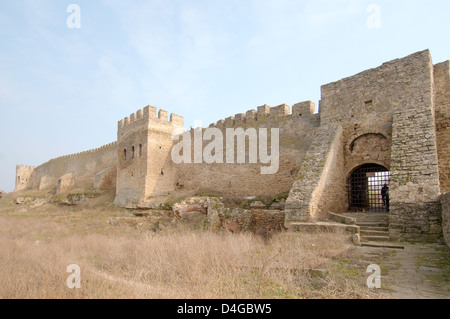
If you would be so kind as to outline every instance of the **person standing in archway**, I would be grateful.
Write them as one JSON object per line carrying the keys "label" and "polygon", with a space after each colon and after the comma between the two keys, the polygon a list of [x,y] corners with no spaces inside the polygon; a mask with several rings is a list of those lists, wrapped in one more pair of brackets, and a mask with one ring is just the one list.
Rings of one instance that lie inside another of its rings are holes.
{"label": "person standing in archway", "polygon": [[389,211],[389,188],[387,184],[384,184],[384,185],[381,190],[382,199],[383,203],[383,206],[386,207],[387,211]]}

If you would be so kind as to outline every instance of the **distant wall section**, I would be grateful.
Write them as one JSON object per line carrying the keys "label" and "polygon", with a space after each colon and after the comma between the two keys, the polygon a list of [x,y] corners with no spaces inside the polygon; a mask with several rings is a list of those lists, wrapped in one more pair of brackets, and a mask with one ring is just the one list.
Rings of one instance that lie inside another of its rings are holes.
{"label": "distant wall section", "polygon": [[105,184],[98,187],[106,189],[102,186],[109,185],[105,188],[115,188],[117,158],[116,157],[117,143],[116,142],[91,150],[75,154],[60,157],[49,161],[33,169],[32,179],[27,188],[40,189],[56,188],[60,184],[65,182],[61,178],[65,179],[68,174],[73,174],[73,187],[85,187],[90,188],[94,186],[94,180],[97,174],[101,173],[111,176],[103,181]]}

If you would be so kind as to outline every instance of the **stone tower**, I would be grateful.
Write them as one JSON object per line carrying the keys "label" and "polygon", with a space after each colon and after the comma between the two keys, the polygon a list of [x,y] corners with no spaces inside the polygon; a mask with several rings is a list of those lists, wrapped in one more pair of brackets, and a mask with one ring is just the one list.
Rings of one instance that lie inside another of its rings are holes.
{"label": "stone tower", "polygon": [[35,167],[31,166],[17,165],[16,168],[16,184],[15,191],[19,191],[22,190],[27,189],[32,182],[32,177]]}
{"label": "stone tower", "polygon": [[118,161],[117,174],[116,197],[114,203],[119,206],[133,208],[150,201],[152,197],[164,196],[175,189],[175,169],[170,157],[171,150],[173,143],[171,136],[175,129],[184,128],[184,118],[171,113],[170,120],[166,111],[160,109],[156,117],[156,107],[148,106],[143,109],[118,122],[117,151]]}

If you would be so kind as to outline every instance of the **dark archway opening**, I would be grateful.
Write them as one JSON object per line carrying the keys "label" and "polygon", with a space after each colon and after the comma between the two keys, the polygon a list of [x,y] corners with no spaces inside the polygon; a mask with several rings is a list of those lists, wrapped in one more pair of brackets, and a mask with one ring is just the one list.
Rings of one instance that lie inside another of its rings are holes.
{"label": "dark archway opening", "polygon": [[389,192],[390,172],[383,166],[375,164],[365,164],[358,167],[350,174],[348,181],[349,209],[355,211],[381,212],[389,212]]}

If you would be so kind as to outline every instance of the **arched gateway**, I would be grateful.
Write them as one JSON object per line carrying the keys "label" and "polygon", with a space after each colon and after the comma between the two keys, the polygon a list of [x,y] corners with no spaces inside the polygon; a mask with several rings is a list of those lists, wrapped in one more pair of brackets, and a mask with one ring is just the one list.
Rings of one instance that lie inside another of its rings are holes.
{"label": "arched gateway", "polygon": [[389,170],[382,166],[377,164],[364,164],[354,169],[350,174],[348,178],[349,209],[355,211],[360,211],[365,210],[369,212],[389,212],[389,192],[386,186],[389,187],[390,178],[390,174]]}

